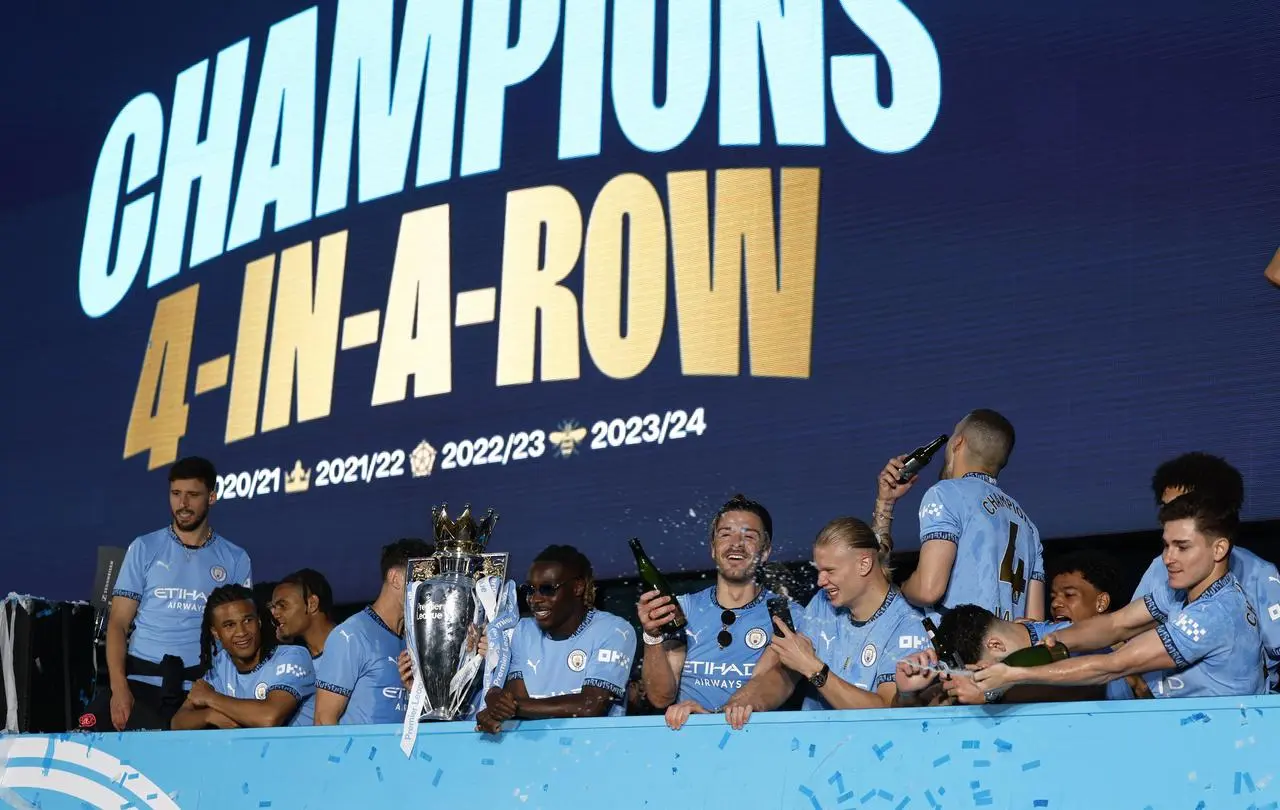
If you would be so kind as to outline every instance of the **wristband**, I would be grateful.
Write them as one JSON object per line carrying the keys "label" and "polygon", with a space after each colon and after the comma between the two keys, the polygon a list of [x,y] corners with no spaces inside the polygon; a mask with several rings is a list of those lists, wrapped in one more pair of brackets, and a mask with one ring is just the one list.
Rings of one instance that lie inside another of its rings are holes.
{"label": "wristband", "polygon": [[642,630],[642,639],[645,645],[650,646],[655,646],[663,643],[664,639],[662,636],[653,636]]}

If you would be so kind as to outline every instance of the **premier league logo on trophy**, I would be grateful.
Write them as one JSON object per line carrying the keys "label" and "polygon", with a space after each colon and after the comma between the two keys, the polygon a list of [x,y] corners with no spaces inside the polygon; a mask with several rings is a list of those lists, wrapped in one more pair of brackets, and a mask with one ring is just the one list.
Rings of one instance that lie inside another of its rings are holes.
{"label": "premier league logo on trophy", "polygon": [[[420,719],[450,721],[473,715],[484,686],[505,677],[510,634],[516,620],[514,592],[506,580],[508,554],[484,551],[498,517],[491,508],[478,523],[473,520],[469,503],[457,519],[450,519],[446,504],[432,509],[435,552],[431,557],[409,560],[405,593],[406,641],[414,671],[414,686],[406,716],[402,747],[410,753]],[[488,639],[488,661],[476,652],[482,627]]]}

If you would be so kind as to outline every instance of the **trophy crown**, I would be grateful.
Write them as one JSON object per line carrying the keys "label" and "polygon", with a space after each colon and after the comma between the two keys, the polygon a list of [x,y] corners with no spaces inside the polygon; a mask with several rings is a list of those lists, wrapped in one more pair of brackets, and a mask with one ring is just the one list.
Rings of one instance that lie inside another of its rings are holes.
{"label": "trophy crown", "polygon": [[480,553],[487,543],[497,519],[497,514],[490,508],[478,524],[473,519],[469,502],[456,519],[449,519],[446,503],[432,509],[434,538],[437,550],[454,550],[466,553]]}

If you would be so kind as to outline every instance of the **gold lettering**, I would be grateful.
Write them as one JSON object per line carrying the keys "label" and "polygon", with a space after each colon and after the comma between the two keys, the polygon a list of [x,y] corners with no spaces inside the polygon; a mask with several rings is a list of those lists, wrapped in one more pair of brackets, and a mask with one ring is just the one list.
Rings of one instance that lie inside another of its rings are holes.
{"label": "gold lettering", "polygon": [[227,444],[256,435],[267,333],[275,271],[276,257],[272,255],[249,263],[246,267],[229,399],[225,439]]}
{"label": "gold lettering", "polygon": [[[657,353],[665,318],[666,292],[666,225],[662,203],[652,183],[636,173],[615,176],[601,191],[592,209],[586,236],[583,287],[583,328],[587,347],[597,367],[606,375],[619,380],[634,377],[646,369]],[[624,221],[628,237],[625,331],[623,320],[624,277],[623,256]]]}
{"label": "gold lettering", "polygon": [[[816,168],[785,168],[781,170],[778,237],[775,244],[772,172],[766,169],[730,170],[717,172],[717,234],[716,239],[717,261],[722,244],[731,243],[731,261],[736,268],[738,260],[737,247],[740,243],[745,254],[748,332],[751,376],[807,379],[810,371],[819,202],[820,170]],[[720,228],[725,219],[733,220],[722,235]],[[734,213],[726,218],[725,211],[728,202],[730,207]]]}
{"label": "gold lettering", "polygon": [[805,378],[810,372],[820,169],[800,168],[781,170],[780,226],[775,232],[772,175],[769,169],[729,169],[716,172],[714,246],[709,245],[707,177],[704,172],[678,172],[668,174],[677,312],[684,375],[734,375],[739,373],[741,285],[745,265],[750,370],[753,376]]}
{"label": "gold lettering", "polygon": [[414,398],[451,392],[450,210],[448,205],[439,205],[407,213],[402,217],[383,327],[372,399],[374,406],[405,400],[408,378],[414,378]]}
{"label": "gold lettering", "polygon": [[509,192],[507,198],[498,339],[497,385],[527,384],[533,381],[535,348],[541,342],[540,380],[576,380],[580,373],[577,301],[572,291],[561,285],[577,263],[581,251],[583,229],[581,212],[572,194],[559,186],[544,186]]}
{"label": "gold lettering", "polygon": [[287,426],[290,422],[295,382],[297,387],[297,419],[299,423],[329,416],[331,408],[347,238],[347,231],[343,231],[321,238],[314,275],[312,266],[313,242],[306,242],[281,252],[279,280],[273,316],[270,354],[262,419],[262,433]]}
{"label": "gold lettering", "polygon": [[126,432],[123,458],[128,459],[149,449],[148,471],[175,462],[180,441],[187,427],[188,407],[185,400],[199,290],[196,284],[158,301]]}
{"label": "gold lettering", "polygon": [[682,371],[685,376],[733,376],[739,373],[740,351],[741,274],[740,264],[726,265],[718,251],[714,267],[711,261],[707,172],[702,171],[668,173],[668,185],[676,309]]}

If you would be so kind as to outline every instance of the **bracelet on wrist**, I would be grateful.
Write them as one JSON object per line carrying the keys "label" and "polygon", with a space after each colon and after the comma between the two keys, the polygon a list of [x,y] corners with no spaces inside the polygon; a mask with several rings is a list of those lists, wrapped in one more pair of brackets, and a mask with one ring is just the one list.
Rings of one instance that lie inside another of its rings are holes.
{"label": "bracelet on wrist", "polygon": [[655,636],[651,635],[647,632],[642,631],[642,639],[645,645],[650,646],[654,646],[662,644],[664,640],[663,636]]}

